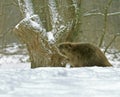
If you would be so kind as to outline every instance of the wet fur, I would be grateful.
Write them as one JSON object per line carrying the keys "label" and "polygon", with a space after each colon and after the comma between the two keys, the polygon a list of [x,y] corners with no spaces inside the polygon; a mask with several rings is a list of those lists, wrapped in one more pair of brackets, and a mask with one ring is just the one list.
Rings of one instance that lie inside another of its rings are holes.
{"label": "wet fur", "polygon": [[64,56],[69,59],[69,63],[70,63],[72,67],[78,67],[93,66],[100,66],[104,67],[108,66],[112,66],[108,61],[106,57],[102,51],[97,47],[89,43],[78,43],[64,42],[65,43],[60,43],[58,46],[60,53]]}

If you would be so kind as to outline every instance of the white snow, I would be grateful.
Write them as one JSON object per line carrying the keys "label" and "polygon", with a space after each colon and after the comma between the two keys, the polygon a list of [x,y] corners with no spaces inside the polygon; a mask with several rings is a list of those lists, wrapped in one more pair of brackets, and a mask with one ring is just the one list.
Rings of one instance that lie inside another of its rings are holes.
{"label": "white snow", "polygon": [[112,12],[114,13],[109,13],[108,16],[119,15],[120,15],[120,12]]}
{"label": "white snow", "polygon": [[56,23],[59,22],[58,19],[58,17],[60,17],[57,11],[55,0],[48,0],[49,2],[49,6],[51,14],[52,18],[51,16],[52,20],[51,18],[52,22],[52,25],[54,29],[56,27]]}
{"label": "white snow", "polygon": [[32,15],[34,14],[32,2],[31,0],[23,0],[25,1],[26,9],[25,8],[26,17],[28,17],[28,18]]}
{"label": "white snow", "polygon": [[55,40],[52,32],[47,32],[48,41],[50,41],[50,42]]}
{"label": "white snow", "polygon": [[26,49],[21,47],[21,45],[15,44],[16,43],[9,45],[5,48],[4,49],[0,49],[0,53],[1,52],[3,52],[3,54],[1,53],[0,56],[0,69],[18,69],[18,68],[22,69],[26,68],[30,68],[30,63],[26,61],[29,60],[29,56],[27,54],[27,50]]}
{"label": "white snow", "polygon": [[[120,70],[119,65],[120,67],[120,61],[118,60],[111,60],[109,61],[113,63],[114,67],[88,67],[76,68],[72,68],[66,67],[68,68],[56,67],[42,67],[34,69],[30,69],[30,64],[31,63],[27,62],[28,58],[29,58],[27,54],[23,53],[19,53],[16,55],[6,55],[0,54],[0,97],[119,97],[120,95]],[[7,51],[8,53],[13,47],[13,51],[19,51],[17,50],[21,48],[18,48],[15,43],[12,47],[8,46]],[[109,59],[113,57],[109,55],[107,55]],[[118,67],[116,67],[116,62],[118,65]],[[22,52],[25,52],[24,48]],[[14,53],[13,52],[9,52],[12,53]]]}
{"label": "white snow", "polygon": [[[29,58],[27,54],[22,53],[18,53],[20,54],[8,55],[0,54],[0,97],[120,97],[120,67],[120,60],[110,60],[114,67],[90,67],[74,68],[70,68],[67,66],[66,68],[56,67],[43,67],[34,69],[30,69],[30,63],[28,62]],[[16,25],[16,29],[18,29],[19,25],[24,22],[29,26],[25,26],[28,27],[32,27],[39,32],[39,31],[44,32],[46,32],[44,28],[42,26],[41,21],[37,15],[34,15],[34,12],[32,6],[31,0],[24,0],[25,4],[24,6],[21,2],[21,0],[18,0],[20,8],[25,12],[25,17],[21,22]],[[57,9],[56,9],[54,0],[49,0],[49,7],[51,8],[50,12],[51,12],[53,26],[53,30],[51,31],[55,32],[57,27],[56,27],[59,22],[61,19],[60,15],[57,13]],[[13,47],[6,48],[4,51],[11,53],[14,53],[20,51],[18,50],[18,46],[14,45]],[[48,36],[49,41],[54,40],[53,34],[50,31],[48,34],[49,38]],[[85,16],[94,15],[94,14],[99,15],[104,15],[101,13],[87,13],[83,15]],[[110,55],[108,59],[112,58]],[[110,13],[111,16],[114,13]],[[64,28],[64,25],[60,27]],[[25,52],[25,50],[22,51]]]}
{"label": "white snow", "polygon": [[96,15],[100,15],[104,16],[104,14],[100,12],[96,13],[86,13],[82,16],[87,16]]}
{"label": "white snow", "polygon": [[[25,17],[28,18],[33,15],[34,12],[33,9],[32,1],[30,0],[18,0],[18,3],[21,11],[24,12]],[[23,2],[24,2],[24,3],[23,4]]]}
{"label": "white snow", "polygon": [[35,30],[37,32],[41,32],[45,33],[46,32],[44,28],[43,29],[41,21],[39,17],[39,16],[35,14],[35,15],[30,16],[32,17],[27,17],[20,21],[15,27],[17,30],[19,27],[19,25],[23,23],[26,27],[30,27],[34,29],[32,30]]}
{"label": "white snow", "polygon": [[0,70],[0,97],[119,97],[120,95],[120,69],[118,68],[101,68],[95,67],[87,68],[89,67],[79,68],[55,68],[51,68],[45,67],[47,68],[28,69],[24,70],[26,69],[16,70],[18,69],[10,70]]}

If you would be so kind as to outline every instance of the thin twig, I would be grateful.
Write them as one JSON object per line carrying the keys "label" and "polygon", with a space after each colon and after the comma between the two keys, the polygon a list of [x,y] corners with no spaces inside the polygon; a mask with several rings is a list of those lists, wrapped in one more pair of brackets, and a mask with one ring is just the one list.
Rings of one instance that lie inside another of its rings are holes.
{"label": "thin twig", "polygon": [[104,51],[104,53],[106,53],[108,49],[115,40],[117,38],[117,34],[116,36],[115,34],[113,38],[108,45],[106,47]]}
{"label": "thin twig", "polygon": [[108,10],[111,4],[112,4],[112,0],[110,0],[104,10],[104,26],[102,35],[100,39],[99,47],[101,47],[103,43],[105,36],[105,35],[107,32],[107,27],[108,17],[107,13],[108,15]]}

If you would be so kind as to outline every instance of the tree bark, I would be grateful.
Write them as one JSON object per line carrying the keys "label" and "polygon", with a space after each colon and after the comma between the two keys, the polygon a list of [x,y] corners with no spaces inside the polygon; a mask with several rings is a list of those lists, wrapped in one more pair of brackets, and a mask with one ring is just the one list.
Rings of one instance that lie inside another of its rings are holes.
{"label": "tree bark", "polygon": [[[33,17],[29,19],[28,20],[24,19],[19,23],[15,29],[16,34],[17,34],[22,42],[26,44],[29,54],[31,63],[31,68],[41,67],[52,66],[52,67],[55,66],[65,66],[65,64],[63,64],[65,61],[63,57],[59,55],[57,49],[54,45],[55,44],[50,44],[47,40],[46,36],[42,35],[43,33],[35,29],[30,25],[29,26],[29,20],[34,19],[32,18],[36,18],[36,16]],[[26,24],[27,22],[28,24]]]}
{"label": "tree bark", "polygon": [[[45,14],[46,14],[47,17],[44,18],[49,21],[50,25],[49,23],[45,29],[45,23],[43,28],[42,24],[43,22],[39,19],[41,19],[39,16],[35,15],[34,14],[32,7],[30,3],[32,3],[31,0],[27,1],[29,0],[18,0],[21,11],[23,13],[24,19],[18,23],[19,24],[15,27],[15,31],[17,35],[21,40],[23,42],[26,44],[29,54],[31,63],[31,68],[41,67],[52,66],[56,67],[57,66],[61,67],[66,65],[65,64],[67,63],[67,59],[60,55],[56,45],[61,42],[66,41],[74,41],[74,37],[73,37],[69,35],[74,35],[74,33],[74,32],[76,29],[77,28],[75,18],[75,11],[74,6],[71,6],[73,2],[71,1],[73,0],[67,1],[64,2],[68,5],[66,6],[71,5],[65,10],[66,12],[66,14],[63,19],[63,17],[61,17],[61,14],[59,14],[57,6],[55,0],[49,0],[44,2],[48,4],[48,6],[45,6],[47,10]],[[54,43],[53,41],[49,41],[49,37],[47,36],[48,32],[52,33],[54,37]],[[50,16],[48,16],[49,13]],[[30,5],[31,7],[28,6]],[[73,34],[69,34],[72,33],[73,33]],[[48,10],[49,8],[49,12]],[[66,23],[65,21],[66,19]],[[48,11],[48,14],[47,13]]]}

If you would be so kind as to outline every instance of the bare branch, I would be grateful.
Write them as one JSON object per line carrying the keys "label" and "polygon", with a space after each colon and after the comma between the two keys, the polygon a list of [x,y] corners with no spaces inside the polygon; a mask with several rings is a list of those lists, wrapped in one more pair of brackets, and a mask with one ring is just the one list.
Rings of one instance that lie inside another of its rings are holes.
{"label": "bare branch", "polygon": [[100,39],[99,47],[101,47],[104,40],[105,36],[107,32],[107,28],[108,16],[108,10],[111,4],[112,4],[112,0],[110,0],[107,5],[104,9],[104,26],[102,35]]}
{"label": "bare branch", "polygon": [[34,15],[28,18],[25,18],[21,21],[14,27],[17,29],[19,29],[19,25],[23,23],[25,23],[23,24],[27,26],[25,27],[30,27],[36,32],[40,32],[45,33],[46,32],[44,28],[43,29],[42,24],[40,20],[38,15]]}
{"label": "bare branch", "polygon": [[107,15],[109,16],[120,15],[120,12],[116,12],[112,13],[108,13]]}
{"label": "bare branch", "polygon": [[105,53],[106,53],[108,49],[115,40],[117,37],[117,35],[114,35],[113,39],[112,39],[105,49],[104,52]]}
{"label": "bare branch", "polygon": [[43,28],[42,23],[38,15],[35,15],[33,9],[31,0],[18,0],[19,5],[20,9],[23,14],[24,18],[17,26],[16,24],[16,29],[18,29],[20,23],[21,24],[23,22],[28,26],[39,32],[43,32],[45,35],[46,30]]}
{"label": "bare branch", "polygon": [[[86,16],[99,15],[104,16],[104,14],[100,12],[96,13],[86,13],[82,15],[85,16],[86,18]],[[112,13],[108,13],[107,16],[109,16],[120,15],[120,12],[116,12]]]}
{"label": "bare branch", "polygon": [[52,31],[50,31],[54,34],[54,38],[56,38],[55,41],[61,32],[62,31],[66,28],[65,27],[63,23],[63,20],[59,14],[56,6],[55,0],[49,0],[49,8],[51,16],[51,17]]}
{"label": "bare branch", "polygon": [[98,15],[104,16],[104,14],[100,12],[96,13],[86,13],[82,15],[86,17],[87,16]]}
{"label": "bare branch", "polygon": [[21,12],[22,13],[24,17],[31,17],[29,16],[33,15],[34,12],[33,9],[31,0],[18,0],[19,5]]}

